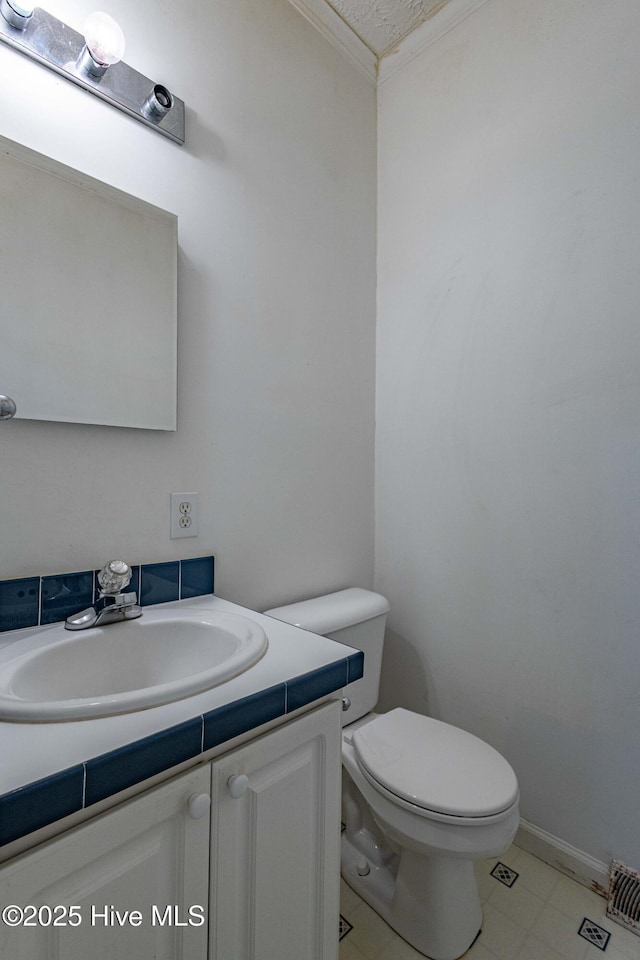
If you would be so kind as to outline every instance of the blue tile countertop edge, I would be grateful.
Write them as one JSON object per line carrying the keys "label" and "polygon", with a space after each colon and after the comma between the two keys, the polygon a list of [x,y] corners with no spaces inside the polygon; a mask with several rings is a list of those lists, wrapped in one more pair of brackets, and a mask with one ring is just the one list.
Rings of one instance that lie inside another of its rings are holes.
{"label": "blue tile countertop edge", "polygon": [[336,662],[318,668],[190,719],[0,796],[0,846],[16,840],[146,780],[231,739],[294,711],[338,690],[363,676],[364,655],[356,652]]}

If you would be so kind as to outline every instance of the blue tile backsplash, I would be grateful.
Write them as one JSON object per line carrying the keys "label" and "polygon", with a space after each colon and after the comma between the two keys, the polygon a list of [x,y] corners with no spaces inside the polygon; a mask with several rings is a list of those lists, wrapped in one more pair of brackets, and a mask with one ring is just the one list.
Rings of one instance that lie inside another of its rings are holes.
{"label": "blue tile backsplash", "polygon": [[42,577],[40,624],[49,624],[65,620],[69,616],[91,605],[94,593],[94,571],[87,571],[62,575]]}
{"label": "blue tile backsplash", "polygon": [[197,559],[190,559],[181,561],[181,599],[185,599],[208,594],[214,592],[214,569],[213,564],[203,563],[202,558]]}
{"label": "blue tile backsplash", "polygon": [[141,582],[140,601],[141,605],[145,605],[173,601],[180,599],[179,593],[180,577],[180,562],[165,562],[163,563],[149,564],[145,565],[141,572]]}
{"label": "blue tile backsplash", "polygon": [[[52,576],[32,577],[0,581],[0,632],[63,621],[69,616],[91,605],[98,593],[97,571],[83,571]],[[214,558],[210,556],[184,560],[136,565],[132,567],[132,579],[128,589],[138,593],[142,606],[211,594],[214,588]]]}
{"label": "blue tile backsplash", "polygon": [[40,586],[41,578],[37,577],[16,579],[0,581],[0,630],[9,630],[29,627],[38,624],[39,620],[40,594]]}

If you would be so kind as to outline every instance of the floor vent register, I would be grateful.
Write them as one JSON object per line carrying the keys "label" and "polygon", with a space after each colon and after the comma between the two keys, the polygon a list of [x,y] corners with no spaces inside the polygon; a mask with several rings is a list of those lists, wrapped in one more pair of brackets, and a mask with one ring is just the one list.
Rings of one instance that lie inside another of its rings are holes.
{"label": "floor vent register", "polygon": [[640,936],[640,873],[630,868],[618,861],[613,861],[610,872],[610,878],[609,893],[607,905],[607,915],[636,934]]}

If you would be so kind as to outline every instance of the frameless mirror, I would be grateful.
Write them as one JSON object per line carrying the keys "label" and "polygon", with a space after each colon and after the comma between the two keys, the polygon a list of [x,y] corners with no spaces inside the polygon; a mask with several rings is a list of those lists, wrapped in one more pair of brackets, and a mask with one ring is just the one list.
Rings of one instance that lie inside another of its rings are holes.
{"label": "frameless mirror", "polygon": [[177,220],[176,216],[10,141],[0,137],[0,393],[14,399],[17,418],[123,426],[163,430],[176,430],[177,306]]}

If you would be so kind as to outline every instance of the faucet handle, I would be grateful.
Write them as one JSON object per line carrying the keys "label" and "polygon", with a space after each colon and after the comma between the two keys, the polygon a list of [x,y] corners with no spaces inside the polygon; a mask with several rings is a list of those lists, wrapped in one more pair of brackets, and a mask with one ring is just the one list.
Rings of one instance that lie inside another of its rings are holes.
{"label": "faucet handle", "polygon": [[132,574],[132,570],[126,562],[118,560],[108,562],[98,575],[98,581],[102,595],[114,595],[120,593],[129,584]]}

